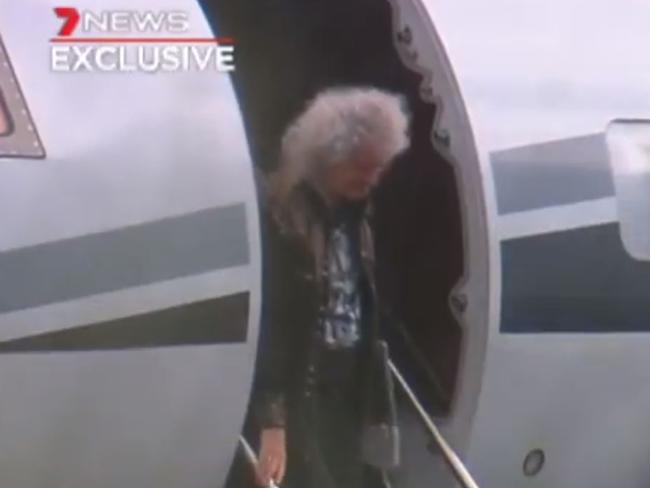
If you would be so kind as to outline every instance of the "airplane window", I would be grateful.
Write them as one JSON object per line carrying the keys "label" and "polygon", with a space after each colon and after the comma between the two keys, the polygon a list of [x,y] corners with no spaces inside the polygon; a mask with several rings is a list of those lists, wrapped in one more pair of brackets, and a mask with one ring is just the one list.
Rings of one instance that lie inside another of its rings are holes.
{"label": "airplane window", "polygon": [[626,251],[634,258],[640,260],[650,260],[650,196],[650,121],[615,121],[608,127],[607,138],[610,154],[610,161],[614,177],[621,236]]}
{"label": "airplane window", "polygon": [[10,61],[10,57],[3,42],[0,37],[0,158],[42,158],[46,155],[19,83]]}

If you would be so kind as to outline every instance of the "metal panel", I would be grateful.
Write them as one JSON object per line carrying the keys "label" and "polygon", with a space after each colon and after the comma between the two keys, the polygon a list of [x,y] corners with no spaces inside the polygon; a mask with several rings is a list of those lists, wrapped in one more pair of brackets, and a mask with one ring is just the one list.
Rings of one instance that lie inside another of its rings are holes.
{"label": "metal panel", "polygon": [[501,331],[512,333],[573,332],[627,332],[650,331],[650,302],[647,297],[650,286],[650,263],[637,262],[626,252],[621,243],[617,223],[509,240],[502,243],[503,286]]}
{"label": "metal panel", "polygon": [[[612,119],[650,119],[650,73],[638,47],[649,43],[650,3],[637,0],[570,0],[565,2],[496,0],[488,2],[425,0],[427,11],[444,42],[472,121],[488,186],[495,175],[488,158],[496,152],[603,133]],[[501,291],[513,290],[515,274],[490,281],[490,298],[498,302],[490,311],[490,326],[478,404],[472,423],[465,460],[481,485],[507,487],[518,486],[596,488],[647,486],[649,473],[646,460],[649,444],[646,429],[648,406],[648,333],[501,334]],[[530,192],[513,204],[505,203],[523,221],[530,217],[547,222],[544,229],[559,232],[536,246],[509,240],[490,255],[490,270],[517,272],[505,250],[530,246],[527,257],[540,263],[528,263],[539,275],[518,271],[517,283],[546,294],[565,301],[556,313],[568,312],[586,293],[576,281],[580,278],[591,291],[599,284],[609,286],[617,317],[635,318],[622,309],[627,302],[622,298],[633,282],[624,280],[624,274],[637,266],[625,253],[608,205],[597,219],[589,217],[590,206],[585,203],[583,221],[572,217],[566,224],[574,229],[570,238],[555,217],[555,210],[590,201],[600,204],[612,199],[601,190],[606,187],[606,151],[594,160],[590,149],[579,148],[568,160],[560,153],[532,164],[524,185],[511,191]],[[536,478],[527,478],[523,468],[527,453],[542,448],[548,461]],[[610,222],[593,230],[605,243],[577,236],[596,220]],[[586,318],[617,327],[623,324],[618,319],[594,316],[593,309]],[[643,298],[634,290],[628,302],[638,310]],[[541,258],[531,250],[534,246],[556,251]],[[570,266],[573,283],[564,283],[562,266]],[[609,271],[622,290],[602,281]],[[543,191],[532,174],[544,175]],[[538,301],[537,313],[553,314]],[[561,168],[561,158],[578,166]],[[571,174],[572,186],[561,179],[567,172]],[[556,245],[550,241],[561,236],[565,243]],[[555,175],[542,163],[554,164]],[[582,171],[590,176],[583,180],[577,174]],[[527,238],[536,239],[532,226]],[[646,312],[636,319],[636,325],[647,316]],[[618,249],[609,247],[619,238]],[[616,261],[603,262],[595,256]],[[568,295],[577,288],[577,297]]]}
{"label": "metal panel", "polygon": [[0,275],[4,277],[0,287],[0,314],[12,311],[134,287],[210,271],[249,264],[245,208],[242,203],[226,207],[218,207],[138,225],[12,250],[0,253]]}
{"label": "metal panel", "polygon": [[0,354],[35,352],[50,352],[97,351],[156,348],[160,347],[183,346],[245,342],[247,334],[249,293],[239,293],[148,313],[31,336],[24,337],[0,343]]}
{"label": "metal panel", "polygon": [[505,214],[567,204],[608,197],[614,194],[612,178],[609,168],[607,149],[603,134],[594,134],[580,137],[557,140],[492,152],[491,157],[499,214]]}
{"label": "metal panel", "polygon": [[[221,485],[233,455],[247,405],[255,356],[261,296],[258,222],[251,163],[237,102],[228,76],[219,72],[150,73],[56,73],[50,67],[48,40],[62,27],[49,2],[40,0],[0,1],[0,32],[31,114],[48,153],[45,162],[0,158],[0,252],[4,256],[47,257],[48,265],[32,275],[33,295],[23,284],[21,295],[34,306],[0,313],[0,333],[10,353],[0,354],[2,430],[0,445],[0,486],[31,488],[44,485],[94,488],[168,486],[201,487]],[[179,10],[188,12],[191,22],[188,37],[214,37],[196,0],[132,0],[128,10]],[[127,8],[124,2],[108,0],[100,5],[102,11]],[[98,8],[94,0],[83,0],[74,5],[81,10]],[[52,296],[57,288],[75,287],[75,294]],[[38,304],[34,297],[49,298],[64,300]],[[217,305],[222,299],[230,302],[222,315]],[[228,208],[224,220],[214,210]],[[243,315],[244,293],[248,302],[247,314]],[[22,261],[34,271],[34,261]],[[5,279],[1,285],[15,293]],[[65,261],[74,265],[66,274]]]}
{"label": "metal panel", "polygon": [[38,135],[37,130],[28,108],[11,64],[9,56],[0,37],[0,157],[37,158],[45,158],[45,151]]}

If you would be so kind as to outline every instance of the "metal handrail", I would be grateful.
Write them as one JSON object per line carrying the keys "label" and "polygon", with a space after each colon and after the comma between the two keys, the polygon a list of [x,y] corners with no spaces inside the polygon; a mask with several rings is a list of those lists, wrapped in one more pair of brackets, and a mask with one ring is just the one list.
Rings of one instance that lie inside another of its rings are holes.
{"label": "metal handrail", "polygon": [[[461,460],[444,438],[427,413],[408,384],[392,361],[388,360],[388,365],[393,375],[412,403],[419,415],[422,421],[442,452],[444,458],[458,482],[465,488],[479,488],[479,486],[473,478]],[[257,470],[258,459],[253,450],[244,437],[240,436],[239,441],[244,453],[254,472]],[[272,480],[267,488],[278,488],[276,484]]]}
{"label": "metal handrail", "polygon": [[[251,466],[253,473],[256,473],[257,469],[258,460],[256,455],[251,447],[244,437],[240,435],[239,440],[240,445],[242,448],[247,459]],[[270,481],[266,488],[279,488],[272,479]]]}
{"label": "metal handrail", "polygon": [[408,384],[391,360],[388,363],[392,373],[412,403],[429,432],[432,436],[440,449],[446,462],[450,467],[457,481],[461,483],[464,488],[480,488],[458,456],[444,438],[427,413]]}

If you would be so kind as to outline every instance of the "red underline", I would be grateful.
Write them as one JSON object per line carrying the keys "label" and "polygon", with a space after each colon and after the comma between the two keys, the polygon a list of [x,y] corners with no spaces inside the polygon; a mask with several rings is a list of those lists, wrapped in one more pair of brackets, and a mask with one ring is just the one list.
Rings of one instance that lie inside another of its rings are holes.
{"label": "red underline", "polygon": [[135,43],[139,44],[148,43],[181,43],[194,44],[201,43],[224,44],[234,44],[234,40],[231,38],[187,38],[173,37],[169,38],[157,37],[138,38],[132,37],[121,38],[113,37],[103,37],[99,38],[87,37],[57,37],[50,40],[53,43]]}

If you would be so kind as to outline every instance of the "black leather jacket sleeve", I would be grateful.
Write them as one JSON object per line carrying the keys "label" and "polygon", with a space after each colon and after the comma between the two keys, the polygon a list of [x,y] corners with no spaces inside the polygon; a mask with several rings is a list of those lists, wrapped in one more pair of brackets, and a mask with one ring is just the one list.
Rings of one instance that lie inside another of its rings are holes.
{"label": "black leather jacket sleeve", "polygon": [[287,418],[287,396],[289,384],[288,377],[291,333],[290,329],[291,285],[292,262],[290,254],[278,230],[266,213],[262,217],[262,308],[258,349],[252,397],[253,412],[260,428],[285,427]]}

